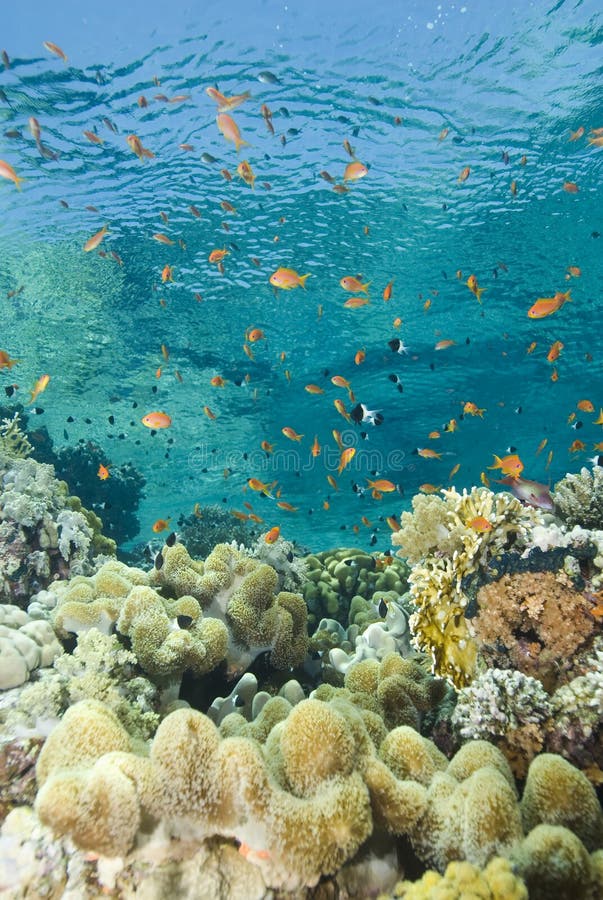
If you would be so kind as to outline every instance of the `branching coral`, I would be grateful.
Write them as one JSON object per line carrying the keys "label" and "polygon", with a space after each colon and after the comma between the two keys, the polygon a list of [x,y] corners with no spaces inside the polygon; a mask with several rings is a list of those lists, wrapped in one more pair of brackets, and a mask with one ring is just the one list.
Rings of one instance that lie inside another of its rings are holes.
{"label": "branching coral", "polygon": [[466,592],[465,582],[497,554],[516,544],[525,543],[534,524],[542,520],[538,510],[525,507],[512,495],[475,487],[460,494],[454,489],[442,491],[443,497],[418,495],[413,498],[413,512],[403,512],[401,519],[401,529],[393,535],[392,542],[402,548],[397,552],[414,564],[409,579],[411,599],[418,609],[409,621],[417,647],[431,655],[435,673],[449,678],[455,686],[461,687],[470,682],[474,672],[477,655],[467,617],[470,599]]}
{"label": "branching coral", "polygon": [[459,692],[458,701],[452,716],[453,727],[462,738],[488,740],[502,749],[517,777],[523,777],[531,760],[544,746],[545,725],[552,716],[552,701],[538,680],[514,670],[489,669],[473,680],[470,686],[464,688]]}
{"label": "branching coral", "polygon": [[578,474],[568,474],[555,485],[553,494],[556,510],[569,527],[578,525],[591,529],[603,529],[603,467],[594,465],[591,471],[584,466]]}
{"label": "branching coral", "polygon": [[29,456],[33,449],[25,434],[21,429],[20,416],[16,411],[11,419],[7,418],[2,419],[0,426],[0,453],[12,458],[24,458]]}
{"label": "branching coral", "polygon": [[478,593],[479,614],[472,621],[481,656],[488,666],[503,668],[513,668],[538,678],[550,692],[560,683],[577,650],[594,636],[598,627],[589,612],[589,603],[581,593],[575,590],[568,577],[562,573],[543,572],[505,575],[496,581],[481,587]]}

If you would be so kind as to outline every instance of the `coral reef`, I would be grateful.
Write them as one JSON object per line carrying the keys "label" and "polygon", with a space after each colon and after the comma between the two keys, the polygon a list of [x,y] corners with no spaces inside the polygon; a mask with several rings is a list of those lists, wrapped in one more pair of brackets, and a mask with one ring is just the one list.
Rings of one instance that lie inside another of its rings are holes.
{"label": "coral reef", "polygon": [[551,699],[552,717],[546,737],[546,747],[549,751],[558,753],[583,769],[591,767],[603,768],[603,741],[601,735],[603,727],[603,636],[599,636],[596,640],[591,652],[580,658],[574,660],[573,669],[580,672],[572,680],[557,689]]}
{"label": "coral reef", "polygon": [[594,638],[600,627],[590,613],[590,604],[584,595],[575,589],[567,575],[563,573],[540,572],[504,575],[499,579],[480,588],[477,595],[479,613],[472,620],[476,644],[481,658],[487,666],[499,668],[512,668],[539,679],[550,693],[567,677],[567,672],[577,651]]}
{"label": "coral reef", "polygon": [[380,895],[379,900],[393,900],[399,898],[406,900],[466,900],[470,898],[488,898],[488,900],[528,900],[528,890],[522,879],[514,872],[510,862],[502,857],[493,857],[483,870],[467,862],[450,862],[443,876],[434,871],[427,871],[418,882],[403,881],[395,885],[392,895]]}
{"label": "coral reef", "polygon": [[[538,868],[538,860],[526,849],[536,829],[554,826],[581,854],[593,879],[589,852],[600,846],[603,817],[594,791],[584,775],[557,756],[544,754],[532,762],[521,803],[507,762],[497,748],[479,739],[463,746],[449,763],[431,742],[406,725],[389,731],[374,727],[374,714],[338,696],[327,701],[303,700],[254,737],[224,737],[207,716],[190,709],[175,710],[162,721],[153,740],[149,756],[140,754],[116,716],[96,701],[83,701],[71,707],[47,740],[36,765],[40,788],[35,805],[40,818],[59,834],[70,834],[78,847],[109,856],[124,856],[140,839],[201,841],[220,836],[238,840],[246,859],[259,867],[267,886],[289,890],[315,884],[321,876],[336,871],[375,830],[394,835],[407,835],[420,861],[443,872],[453,860],[462,859],[482,868],[495,855],[524,861],[519,871]],[[548,874],[553,897],[556,876]],[[267,704],[258,718],[266,717]]]}
{"label": "coral reef", "polygon": [[452,726],[462,739],[482,739],[490,741],[503,751],[517,777],[524,777],[530,763],[536,754],[542,750],[545,738],[545,726],[553,715],[551,699],[538,680],[514,670],[489,669],[473,680],[471,685],[460,690],[457,703],[452,716]]}
{"label": "coral reef", "polygon": [[306,582],[303,589],[304,598],[310,611],[309,624],[314,627],[321,618],[332,618],[345,625],[368,623],[371,619],[364,618],[362,622],[356,621],[355,612],[372,610],[373,622],[380,618],[375,611],[378,606],[377,592],[394,592],[399,596],[407,591],[408,567],[401,561],[353,548],[338,548],[306,556]]}
{"label": "coral reef", "polygon": [[456,687],[462,687],[470,682],[475,670],[477,649],[471,633],[468,615],[470,611],[469,581],[480,569],[484,570],[490,559],[513,546],[525,545],[535,524],[542,521],[540,511],[525,506],[509,493],[494,493],[484,488],[473,488],[460,494],[454,489],[440,491],[444,497],[419,494],[413,498],[413,512],[402,513],[400,530],[392,535],[392,543],[400,547],[398,554],[405,557],[413,566],[409,578],[411,600],[418,609],[409,620],[416,646],[431,656],[435,673],[449,678]]}
{"label": "coral reef", "polygon": [[[133,737],[145,740],[152,736],[159,722],[159,696],[156,686],[141,674],[135,654],[120,643],[116,635],[106,635],[93,628],[78,635],[77,645],[72,653],[61,653],[39,678],[23,688],[17,700],[5,715],[0,714],[7,732],[46,736],[70,706],[84,699],[100,700],[110,709]],[[37,625],[48,625],[44,621]]]}
{"label": "coral reef", "polygon": [[53,468],[29,458],[12,458],[0,453],[0,595],[1,599],[24,607],[31,595],[49,585],[54,578],[90,572],[94,569],[93,558],[100,553],[114,553],[115,544],[102,536],[101,530],[102,524],[94,514],[82,508],[78,498],[69,497],[66,485],[55,478]]}
{"label": "coral reef", "polygon": [[603,530],[603,467],[596,465],[591,469],[583,467],[578,474],[569,473],[555,485],[553,496],[556,512],[565,523],[570,527],[578,525],[588,529]]}
{"label": "coral reef", "polygon": [[234,542],[238,546],[251,548],[259,536],[261,528],[248,521],[244,522],[236,519],[229,511],[217,505],[206,505],[200,507],[197,513],[178,519],[179,540],[185,545],[192,557],[200,559],[206,558],[217,544]]}
{"label": "coral reef", "polygon": [[28,680],[31,672],[40,667],[50,666],[62,650],[53,630],[48,622],[34,620],[24,611],[12,605],[0,605],[0,690],[6,690],[19,686]]}
{"label": "coral reef", "polygon": [[301,591],[306,580],[307,564],[305,559],[295,553],[295,544],[291,541],[285,540],[281,535],[272,543],[267,543],[263,534],[253,545],[250,550],[250,555],[261,562],[271,566],[277,573],[279,578],[278,585],[279,590],[296,592]]}
{"label": "coral reef", "polygon": [[82,503],[102,517],[105,535],[120,545],[138,535],[140,526],[136,515],[145,485],[145,479],[131,463],[111,466],[109,479],[101,481],[97,476],[100,464],[109,465],[110,461],[106,454],[98,445],[90,440],[84,444],[62,448],[54,454],[53,461],[57,476],[67,482],[70,490],[80,498]]}
{"label": "coral reef", "polygon": [[24,458],[29,456],[33,449],[25,434],[22,430],[19,412],[14,412],[12,418],[3,418],[0,424],[0,454],[13,458]]}

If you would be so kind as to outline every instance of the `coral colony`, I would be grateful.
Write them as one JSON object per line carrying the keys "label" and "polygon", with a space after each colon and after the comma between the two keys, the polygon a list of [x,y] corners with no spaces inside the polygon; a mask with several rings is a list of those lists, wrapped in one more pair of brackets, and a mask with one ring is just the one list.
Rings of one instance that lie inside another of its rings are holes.
{"label": "coral colony", "polygon": [[36,462],[15,418],[0,429],[0,770],[4,773],[0,791],[0,884],[4,897],[165,896],[166,884],[179,884],[177,896],[298,898],[314,896],[321,885],[342,897],[460,897],[597,899],[603,895],[603,818],[597,792],[603,782],[603,613],[603,468],[568,476],[556,486],[553,512],[528,507],[510,493],[481,488],[417,496],[393,537],[397,556],[343,547],[303,556],[291,541],[217,542],[201,559],[171,532],[145,567],[119,562],[99,520],[55,478],[53,467]]}

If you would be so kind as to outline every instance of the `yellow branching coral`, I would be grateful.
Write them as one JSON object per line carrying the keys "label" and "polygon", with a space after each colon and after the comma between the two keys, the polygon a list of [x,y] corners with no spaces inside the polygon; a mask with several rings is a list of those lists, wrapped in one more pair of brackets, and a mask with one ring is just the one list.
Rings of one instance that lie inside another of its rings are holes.
{"label": "yellow branching coral", "polygon": [[465,489],[461,495],[454,489],[442,490],[443,497],[418,495],[413,498],[413,512],[403,512],[401,519],[401,529],[393,535],[392,542],[400,548],[398,555],[405,556],[413,565],[409,578],[410,596],[418,611],[409,620],[417,647],[431,656],[435,673],[446,677],[457,687],[466,686],[473,676],[477,654],[469,622],[465,615],[469,600],[463,588],[464,580],[486,564],[492,556],[508,547],[514,541],[525,541],[532,527],[541,521],[541,512],[524,506],[510,494],[504,492],[496,494],[482,487],[473,487],[469,493]]}

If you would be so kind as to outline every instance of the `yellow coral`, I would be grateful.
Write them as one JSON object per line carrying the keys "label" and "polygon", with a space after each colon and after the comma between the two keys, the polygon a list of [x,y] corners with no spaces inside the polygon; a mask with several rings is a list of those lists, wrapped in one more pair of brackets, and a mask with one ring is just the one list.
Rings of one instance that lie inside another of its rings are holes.
{"label": "yellow coral", "polygon": [[511,865],[507,859],[500,857],[494,857],[483,870],[467,862],[451,862],[447,867],[444,876],[432,871],[426,872],[418,882],[404,881],[395,886],[394,896],[406,900],[528,900],[528,890],[521,878],[514,874]]}

